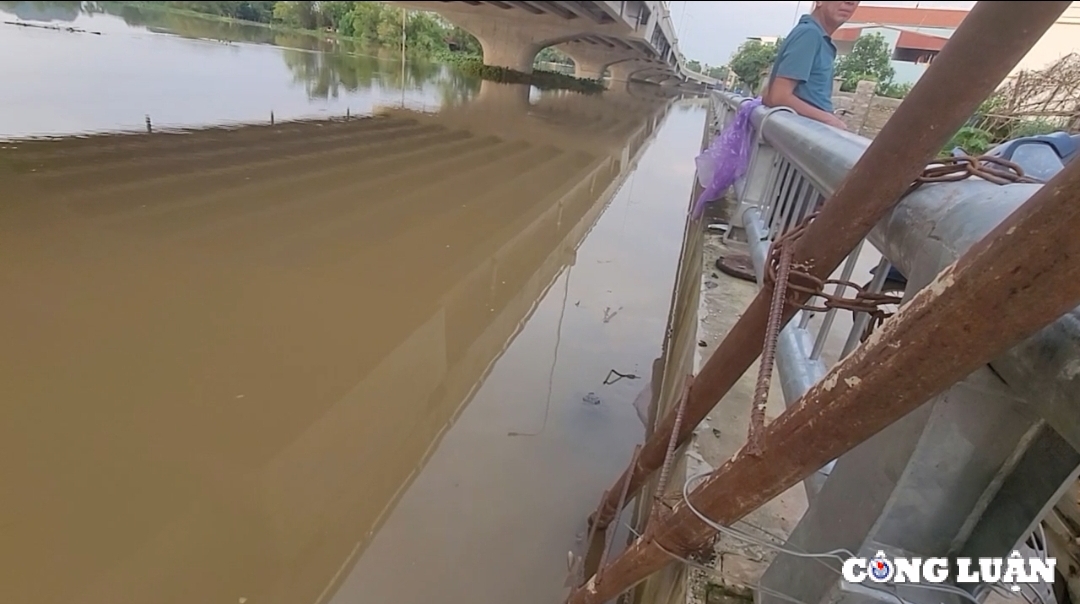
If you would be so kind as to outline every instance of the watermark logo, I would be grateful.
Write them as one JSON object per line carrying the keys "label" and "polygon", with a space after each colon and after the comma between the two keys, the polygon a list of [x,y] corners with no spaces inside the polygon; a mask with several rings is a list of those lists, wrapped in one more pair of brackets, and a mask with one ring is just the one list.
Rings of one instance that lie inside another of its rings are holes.
{"label": "watermark logo", "polygon": [[888,557],[880,550],[873,558],[850,558],[842,564],[842,575],[845,581],[852,583],[862,583],[868,580],[877,583],[942,583],[951,579],[956,583],[1001,583],[1018,593],[1024,584],[1053,584],[1056,564],[1056,558],[1023,558],[1018,551],[1014,551],[1006,558],[957,558],[954,565],[946,558],[918,558]]}

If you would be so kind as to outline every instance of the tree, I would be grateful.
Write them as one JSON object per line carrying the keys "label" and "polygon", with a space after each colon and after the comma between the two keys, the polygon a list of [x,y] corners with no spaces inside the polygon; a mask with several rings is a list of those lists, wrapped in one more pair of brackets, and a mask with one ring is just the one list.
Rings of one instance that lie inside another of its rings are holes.
{"label": "tree", "polygon": [[691,71],[698,73],[702,73],[702,65],[698,61],[694,60],[687,60],[685,63],[686,68]]}
{"label": "tree", "polygon": [[732,57],[729,63],[729,69],[750,89],[757,89],[762,79],[762,74],[775,60],[779,42],[775,44],[767,44],[757,40],[748,40],[742,44]]}
{"label": "tree", "polygon": [[728,66],[721,66],[713,67],[709,66],[704,74],[715,79],[720,80],[724,80],[728,77],[729,71]]}
{"label": "tree", "polygon": [[[380,2],[366,1],[321,1],[317,2],[295,1],[222,1],[180,2],[166,2],[83,3],[82,7],[87,11],[98,5],[132,7],[176,8],[199,13],[284,26],[293,29],[329,31],[358,40],[366,46],[400,50],[402,46],[402,30],[404,25],[406,50],[431,56],[479,58],[483,50],[476,38],[464,30],[451,24],[437,14],[405,9]],[[71,5],[77,9],[81,4],[77,2],[62,2],[57,4]],[[33,5],[29,3],[7,2],[0,5]]]}
{"label": "tree", "polygon": [[536,62],[551,63],[565,65],[573,65],[574,63],[572,59],[558,49],[553,46],[549,46],[542,49],[538,54],[536,58]]}
{"label": "tree", "polygon": [[888,87],[896,73],[891,64],[891,54],[889,46],[884,36],[878,33],[860,36],[856,41],[851,51],[836,62],[835,75],[842,80],[841,90],[848,91],[853,91],[860,80],[866,80],[878,82],[879,86]]}
{"label": "tree", "polygon": [[282,1],[275,4],[273,12],[273,19],[288,26],[309,29],[314,28],[316,24],[316,18],[313,3],[300,1]]}

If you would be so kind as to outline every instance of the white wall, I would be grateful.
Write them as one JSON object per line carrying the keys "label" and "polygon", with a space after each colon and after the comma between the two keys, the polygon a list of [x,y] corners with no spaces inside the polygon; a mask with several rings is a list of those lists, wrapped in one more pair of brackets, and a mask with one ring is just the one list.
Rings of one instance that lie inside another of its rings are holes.
{"label": "white wall", "polygon": [[927,64],[918,64],[892,60],[891,64],[894,69],[895,73],[893,81],[898,84],[914,84],[925,72],[929,65]]}
{"label": "white wall", "polygon": [[1080,52],[1080,2],[1073,2],[1059,20],[1055,23],[1024,58],[1013,71],[1041,69],[1070,53]]}

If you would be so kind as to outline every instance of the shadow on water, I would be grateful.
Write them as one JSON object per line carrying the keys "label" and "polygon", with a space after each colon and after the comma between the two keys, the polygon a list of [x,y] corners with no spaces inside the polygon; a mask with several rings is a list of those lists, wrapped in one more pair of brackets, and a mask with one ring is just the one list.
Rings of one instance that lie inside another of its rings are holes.
{"label": "shadow on water", "polygon": [[[668,104],[625,96],[602,100],[556,94],[529,106],[527,89],[484,84],[476,102],[431,115],[396,109],[374,118],[281,124],[177,133],[31,141],[0,148],[5,204],[0,207],[0,297],[8,320],[0,331],[0,389],[6,394],[0,425],[0,527],[0,600],[13,602],[148,603],[313,603],[334,590],[490,370],[567,266],[656,131]],[[477,511],[478,525],[503,511]]]}

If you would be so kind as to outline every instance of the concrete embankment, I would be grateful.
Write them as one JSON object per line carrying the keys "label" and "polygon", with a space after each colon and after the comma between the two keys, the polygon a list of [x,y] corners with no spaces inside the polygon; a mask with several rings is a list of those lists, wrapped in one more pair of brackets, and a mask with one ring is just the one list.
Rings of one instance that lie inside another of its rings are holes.
{"label": "concrete embankment", "polygon": [[[725,225],[736,201],[726,198],[709,205],[701,219],[687,221],[678,277],[669,318],[669,335],[664,347],[662,380],[648,417],[654,423],[677,404],[687,374],[696,374],[758,292],[758,285],[721,273],[716,266],[717,259],[746,252],[745,238],[739,228],[728,238],[717,225]],[[756,585],[774,555],[768,548],[721,535],[710,554],[697,561],[701,567],[676,562],[637,588],[634,601],[638,604],[715,604],[723,602],[751,602]],[[746,441],[757,370],[756,362],[697,428],[690,442],[678,451],[672,465],[672,476],[662,498],[673,501],[680,498],[685,481],[717,467],[730,458]],[[799,484],[748,516],[738,528],[769,541],[786,538],[807,507],[804,489]],[[767,409],[767,421],[771,421],[785,409],[775,375]],[[708,147],[719,127],[710,111],[701,148]],[[643,526],[651,496],[636,511],[638,529]],[[655,476],[648,492],[655,495]],[[692,200],[702,191],[695,186]]]}

